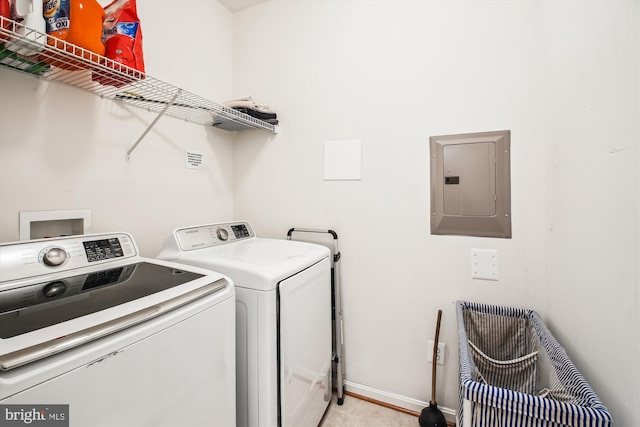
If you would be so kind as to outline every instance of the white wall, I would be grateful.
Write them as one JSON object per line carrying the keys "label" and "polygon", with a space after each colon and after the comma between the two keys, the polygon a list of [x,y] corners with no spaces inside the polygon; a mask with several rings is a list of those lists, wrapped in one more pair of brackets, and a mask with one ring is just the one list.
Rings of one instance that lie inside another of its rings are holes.
{"label": "white wall", "polygon": [[[228,218],[233,216],[232,169],[232,134],[166,117],[161,119],[135,150],[129,163],[125,161],[125,154],[156,116],[143,110],[125,106],[58,84],[51,84],[1,68],[0,78],[0,241],[18,241],[18,215],[21,210],[92,209],[93,232],[128,231],[134,235],[144,256],[156,256],[163,241],[175,227],[207,222],[213,217]],[[232,15],[216,2],[138,0],[138,12],[142,23],[144,54],[147,74],[213,100],[229,99],[232,88]],[[204,153],[205,170],[185,169],[185,149],[194,149]],[[176,17],[189,10],[188,27]]]}
{"label": "white wall", "polygon": [[[454,302],[459,299],[536,309],[544,317],[613,414],[618,426],[638,423],[638,328],[638,2],[553,2],[325,1],[272,1],[234,15],[234,93],[275,105],[283,131],[269,142],[242,133],[236,137],[234,179],[236,217],[251,220],[260,235],[283,238],[290,227],[334,228],[341,244],[347,388],[413,409],[430,398],[430,365],[426,363],[428,340],[433,338],[437,309],[445,310],[440,338],[447,344],[446,366],[438,372],[438,402],[448,410],[457,408],[457,347]],[[429,136],[433,135],[506,129],[512,132],[511,152],[513,239],[491,239],[429,235]],[[323,181],[323,141],[362,139],[362,180],[346,182]],[[499,250],[500,280],[495,283],[470,279],[470,248],[493,248]],[[625,183],[607,190],[615,171]],[[625,353],[612,364],[610,353]],[[619,212],[607,221],[606,212]]]}
{"label": "white wall", "polygon": [[639,425],[640,328],[638,299],[640,292],[639,213],[638,209],[640,117],[639,99],[640,87],[640,2],[591,2],[578,8],[571,2],[552,2],[544,9],[545,72],[544,76],[545,116],[547,215],[546,219],[548,286],[547,315],[549,328],[565,346],[574,361],[609,407],[618,426]]}

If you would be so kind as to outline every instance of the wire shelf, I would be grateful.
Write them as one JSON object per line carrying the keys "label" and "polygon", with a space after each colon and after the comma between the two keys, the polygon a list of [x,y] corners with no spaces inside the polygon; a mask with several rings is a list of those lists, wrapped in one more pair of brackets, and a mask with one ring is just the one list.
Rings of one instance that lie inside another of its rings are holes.
{"label": "wire shelf", "polygon": [[24,73],[30,74],[43,79],[69,85],[95,94],[99,96],[158,113],[159,116],[166,115],[206,126],[213,126],[228,130],[264,129],[274,133],[278,133],[278,126],[255,118],[164,82],[139,71],[75,45],[24,26],[17,22],[0,16],[0,65]]}

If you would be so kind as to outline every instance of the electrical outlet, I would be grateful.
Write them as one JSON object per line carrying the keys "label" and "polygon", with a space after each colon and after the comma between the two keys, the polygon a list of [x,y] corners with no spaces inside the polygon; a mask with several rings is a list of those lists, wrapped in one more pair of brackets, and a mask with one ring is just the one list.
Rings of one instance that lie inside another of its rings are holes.
{"label": "electrical outlet", "polygon": [[[439,342],[436,356],[438,365],[444,365],[445,351],[445,343]],[[428,344],[428,351],[427,362],[432,364],[433,360],[433,353],[434,341],[429,339]]]}

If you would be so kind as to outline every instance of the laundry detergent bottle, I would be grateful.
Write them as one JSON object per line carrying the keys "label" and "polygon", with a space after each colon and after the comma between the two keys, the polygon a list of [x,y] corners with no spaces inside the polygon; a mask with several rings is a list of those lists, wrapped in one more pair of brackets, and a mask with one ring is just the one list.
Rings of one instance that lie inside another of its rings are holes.
{"label": "laundry detergent bottle", "polygon": [[[43,14],[46,24],[46,30],[47,34],[62,40],[66,40],[70,23],[70,9],[69,0],[43,0]],[[49,39],[47,43],[53,45],[53,40]]]}
{"label": "laundry detergent bottle", "polygon": [[102,27],[105,16],[104,10],[96,0],[43,0],[43,14],[46,22],[47,44],[56,48],[74,54],[52,52],[48,55],[42,58],[46,62],[59,68],[72,70],[92,68],[86,61],[78,58],[80,56],[93,62],[99,62],[105,50],[102,40]]}
{"label": "laundry detergent bottle", "polygon": [[105,46],[102,40],[103,30],[103,23],[106,16],[103,7],[99,4],[97,0],[70,0],[71,6],[71,23],[67,37],[68,41],[86,49],[99,55],[104,55],[105,51]]}
{"label": "laundry detergent bottle", "polygon": [[43,16],[43,5],[42,0],[10,0],[10,17],[19,25],[15,25],[14,32],[22,36],[21,38],[15,37],[10,37],[10,41],[5,45],[8,49],[14,52],[25,55],[34,55],[41,51],[43,47],[44,39],[42,35],[46,30],[45,22]]}
{"label": "laundry detergent bottle", "polygon": [[[102,40],[102,27],[105,16],[104,10],[97,0],[43,0],[43,14],[46,21],[46,30],[48,35],[75,45],[100,55],[104,54],[105,49]],[[62,48],[62,44],[49,37],[48,44]]]}

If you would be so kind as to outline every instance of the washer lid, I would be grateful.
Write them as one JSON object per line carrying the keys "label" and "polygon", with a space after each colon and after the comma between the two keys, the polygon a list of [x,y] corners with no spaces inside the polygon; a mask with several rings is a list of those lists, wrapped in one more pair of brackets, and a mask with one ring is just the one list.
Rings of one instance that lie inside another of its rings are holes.
{"label": "washer lid", "polygon": [[10,338],[104,310],[152,295],[203,277],[203,275],[183,270],[179,270],[146,262],[140,262],[121,266],[28,285],[0,292],[0,339]]}
{"label": "washer lid", "polygon": [[235,286],[265,291],[274,290],[278,282],[291,276],[330,256],[330,249],[318,244],[296,241],[260,238],[254,238],[228,244],[180,253],[175,261],[214,270],[230,277],[233,281]]}
{"label": "washer lid", "polygon": [[58,273],[39,277],[2,283],[0,287],[0,371],[9,370],[81,345],[156,317],[214,293],[216,298],[209,301],[212,305],[234,297],[233,283],[221,274],[198,268],[138,257],[136,262],[115,262],[103,265],[66,272],[69,276],[62,276]]}

